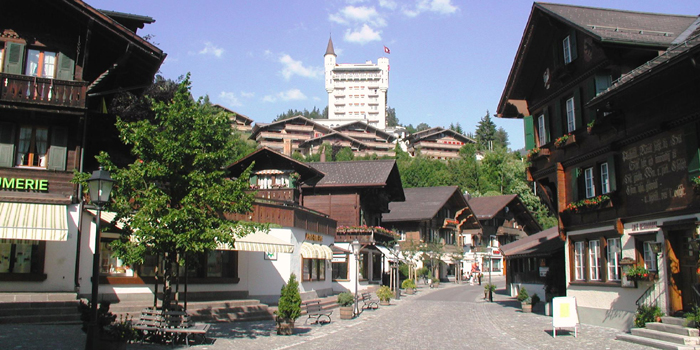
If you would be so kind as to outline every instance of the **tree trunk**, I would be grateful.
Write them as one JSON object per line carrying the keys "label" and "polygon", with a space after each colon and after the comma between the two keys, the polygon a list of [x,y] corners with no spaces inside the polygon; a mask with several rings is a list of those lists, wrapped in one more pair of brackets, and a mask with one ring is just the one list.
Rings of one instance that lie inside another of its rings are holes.
{"label": "tree trunk", "polygon": [[163,276],[164,280],[163,297],[163,302],[162,307],[164,311],[171,310],[172,294],[172,283],[174,275],[173,272],[173,263],[174,265],[173,257],[175,256],[169,253],[164,253],[164,267]]}

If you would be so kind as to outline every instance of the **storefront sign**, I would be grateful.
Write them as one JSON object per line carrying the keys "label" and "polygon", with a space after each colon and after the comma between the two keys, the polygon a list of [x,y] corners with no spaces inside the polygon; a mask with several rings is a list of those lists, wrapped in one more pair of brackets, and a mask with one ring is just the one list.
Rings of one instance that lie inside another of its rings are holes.
{"label": "storefront sign", "polygon": [[316,234],[306,233],[305,238],[306,241],[320,242],[321,244],[323,241],[323,237],[320,235]]}
{"label": "storefront sign", "polygon": [[13,178],[0,178],[0,189],[13,190],[25,190],[44,191],[48,191],[48,180],[42,179],[35,179]]}
{"label": "storefront sign", "polygon": [[630,230],[632,232],[638,232],[643,231],[654,230],[658,229],[658,225],[657,221],[650,221],[648,222],[644,222],[632,224]]}

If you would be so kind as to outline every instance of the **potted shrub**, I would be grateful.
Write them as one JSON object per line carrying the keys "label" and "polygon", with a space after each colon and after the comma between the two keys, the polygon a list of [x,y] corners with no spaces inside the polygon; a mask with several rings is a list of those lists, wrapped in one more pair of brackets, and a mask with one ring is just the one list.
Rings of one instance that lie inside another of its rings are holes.
{"label": "potted shrub", "polygon": [[354,295],[348,292],[343,292],[338,295],[337,302],[340,306],[340,319],[352,319],[353,317]]}
{"label": "potted shrub", "polygon": [[532,308],[531,299],[525,287],[521,287],[517,296],[517,300],[521,302],[522,313],[523,312],[531,312]]}
{"label": "potted shrub", "polygon": [[[133,327],[131,319],[127,317],[121,317],[117,321],[117,316],[109,311],[110,303],[103,301],[98,308],[98,316],[97,323],[99,339],[96,339],[96,347],[105,350],[122,350],[126,349],[126,343],[137,338],[137,332]],[[78,306],[83,323],[82,330],[87,333],[91,318],[91,313],[90,304],[81,300]]]}
{"label": "potted shrub", "polygon": [[293,334],[295,320],[301,315],[301,298],[298,287],[298,283],[296,280],[296,275],[292,273],[289,278],[289,282],[282,287],[277,311],[275,311],[277,328],[277,335],[289,335]]}
{"label": "potted shrub", "polygon": [[389,302],[392,296],[393,296],[393,292],[391,290],[388,286],[381,286],[376,293],[376,294],[380,301],[380,305],[385,305],[383,306],[389,305]]}
{"label": "potted shrub", "polygon": [[410,295],[414,294],[415,292],[416,286],[415,282],[411,279],[407,279],[403,281],[401,287],[406,290],[406,293]]}
{"label": "potted shrub", "polygon": [[489,291],[492,295],[494,291],[495,293],[496,288],[496,285],[494,284],[489,284],[487,283],[484,287],[484,299],[489,299]]}
{"label": "potted shrub", "polygon": [[431,283],[436,289],[438,287],[440,283],[440,280],[436,273],[436,275],[432,278]]}

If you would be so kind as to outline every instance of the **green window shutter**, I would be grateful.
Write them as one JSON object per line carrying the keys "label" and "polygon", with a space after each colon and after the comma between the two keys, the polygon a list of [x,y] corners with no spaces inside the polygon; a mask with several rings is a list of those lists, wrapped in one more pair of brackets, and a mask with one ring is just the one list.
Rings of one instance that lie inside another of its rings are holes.
{"label": "green window shutter", "polygon": [[9,123],[0,123],[0,167],[13,167],[14,147],[14,126]]}
{"label": "green window shutter", "polygon": [[684,133],[684,142],[686,146],[686,156],[688,160],[688,170],[689,178],[692,178],[700,176],[700,150],[698,149],[697,132],[697,122],[689,125],[685,128]]}
{"label": "green window shutter", "polygon": [[534,128],[534,122],[532,115],[524,117],[525,144],[526,150],[530,150],[536,147]]}
{"label": "green window shutter", "polygon": [[24,59],[24,51],[25,45],[11,42],[7,42],[6,45],[5,61],[3,69],[3,72],[11,74],[22,74]]}
{"label": "green window shutter", "polygon": [[549,143],[551,139],[550,138],[551,134],[550,129],[550,119],[548,110],[547,106],[543,111],[545,123],[545,143]]}
{"label": "green window shutter", "polygon": [[595,77],[595,96],[603,92],[612,85],[612,77],[608,74],[609,75],[601,74],[596,74]]}
{"label": "green window shutter", "polygon": [[58,57],[58,65],[57,70],[56,79],[63,80],[74,80],[74,71],[75,65],[74,60],[63,54],[59,52]]}
{"label": "green window shutter", "polygon": [[566,118],[562,116],[561,107],[561,101],[557,100],[554,105],[554,122],[553,129],[554,133],[553,136],[558,137],[564,134],[566,129],[565,122]]}
{"label": "green window shutter", "polygon": [[581,170],[580,168],[576,168],[572,170],[571,190],[572,198],[572,202],[578,201],[579,197],[578,192],[579,194],[580,176]]}
{"label": "green window shutter", "polygon": [[250,177],[250,184],[253,185],[257,185],[258,177],[257,175],[253,175],[251,176]]}
{"label": "green window shutter", "polygon": [[613,192],[617,190],[616,183],[615,159],[615,155],[610,155],[607,160],[608,168],[608,172],[610,191]]}
{"label": "green window shutter", "polygon": [[67,145],[68,133],[66,128],[53,128],[52,133],[51,142],[49,150],[48,169],[51,170],[66,171],[66,163]]}
{"label": "green window shutter", "polygon": [[575,124],[575,129],[578,130],[582,125],[582,110],[581,106],[583,105],[582,97],[580,91],[580,90],[577,86],[574,90],[574,102]]}
{"label": "green window shutter", "polygon": [[[596,96],[597,81],[594,77],[593,79],[589,80],[589,82],[587,85],[587,92],[586,101],[590,101],[592,99]],[[586,122],[590,122],[596,119],[596,113],[594,108],[588,108],[585,110],[586,116]]]}
{"label": "green window shutter", "polygon": [[577,49],[576,30],[572,29],[570,35],[571,56],[572,61],[576,59],[577,57]]}

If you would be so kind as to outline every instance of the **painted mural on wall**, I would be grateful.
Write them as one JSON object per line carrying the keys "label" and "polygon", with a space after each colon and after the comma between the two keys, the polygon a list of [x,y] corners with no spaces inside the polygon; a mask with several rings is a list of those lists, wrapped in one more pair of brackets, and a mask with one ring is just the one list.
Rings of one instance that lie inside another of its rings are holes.
{"label": "painted mural on wall", "polygon": [[686,207],[691,202],[693,195],[693,189],[688,180],[687,163],[683,130],[679,129],[674,131],[653,137],[624,148],[622,152],[622,189],[627,201],[627,215]]}

